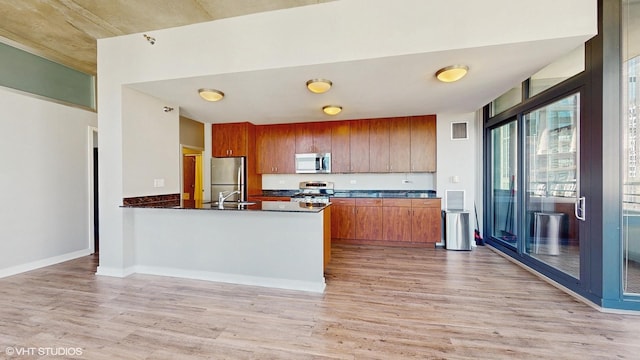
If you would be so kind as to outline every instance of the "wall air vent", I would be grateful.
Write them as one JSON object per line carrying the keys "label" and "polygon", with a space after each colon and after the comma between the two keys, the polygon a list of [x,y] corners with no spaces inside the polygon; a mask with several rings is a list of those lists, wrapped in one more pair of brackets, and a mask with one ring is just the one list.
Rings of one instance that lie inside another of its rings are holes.
{"label": "wall air vent", "polygon": [[451,139],[454,140],[459,140],[468,139],[468,122],[460,122],[456,123],[452,123],[451,126]]}

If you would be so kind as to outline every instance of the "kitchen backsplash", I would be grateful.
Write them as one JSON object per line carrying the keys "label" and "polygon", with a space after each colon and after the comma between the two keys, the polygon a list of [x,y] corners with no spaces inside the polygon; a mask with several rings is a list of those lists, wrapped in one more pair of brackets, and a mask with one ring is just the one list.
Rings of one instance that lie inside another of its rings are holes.
{"label": "kitchen backsplash", "polygon": [[283,190],[298,189],[299,182],[311,180],[316,181],[331,181],[335,183],[335,189],[356,190],[435,190],[436,186],[435,181],[436,177],[436,173],[395,173],[389,174],[367,173],[365,174],[290,174],[274,175],[263,174],[262,179],[262,188],[265,190]]}

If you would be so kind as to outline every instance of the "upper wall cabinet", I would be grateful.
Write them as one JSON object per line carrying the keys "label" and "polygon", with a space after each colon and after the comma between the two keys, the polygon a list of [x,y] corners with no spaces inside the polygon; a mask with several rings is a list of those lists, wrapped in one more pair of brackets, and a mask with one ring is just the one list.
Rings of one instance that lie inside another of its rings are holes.
{"label": "upper wall cabinet", "polygon": [[247,135],[250,124],[246,122],[241,123],[213,124],[212,129],[212,141],[213,157],[247,156]]}
{"label": "upper wall cabinet", "polygon": [[436,172],[436,115],[427,115],[425,116],[410,117],[411,131],[411,172]]}
{"label": "upper wall cabinet", "polygon": [[411,172],[411,119],[407,117],[389,119],[389,172]]}
{"label": "upper wall cabinet", "polygon": [[313,123],[302,123],[296,124],[295,129],[296,153],[331,153],[331,123],[321,122],[315,122]]}
{"label": "upper wall cabinet", "polygon": [[390,171],[390,119],[381,118],[383,119],[374,119],[369,121],[369,167],[371,172],[381,173]]}
{"label": "upper wall cabinet", "polygon": [[350,172],[355,173],[366,173],[370,172],[370,144],[369,140],[370,122],[369,120],[352,120],[350,123],[350,157],[351,167]]}
{"label": "upper wall cabinet", "polygon": [[350,147],[350,126],[349,121],[339,121],[331,123],[331,138],[332,158],[331,160],[332,172],[337,173],[349,173],[351,168],[351,163],[350,156],[351,152]]}
{"label": "upper wall cabinet", "polygon": [[436,172],[436,115],[408,117],[352,120],[343,121],[287,124],[257,126],[257,132],[258,172],[263,174],[294,173],[294,153],[321,153],[330,152],[332,156],[332,173],[379,173]]}
{"label": "upper wall cabinet", "polygon": [[295,125],[291,124],[279,124],[275,125],[271,125],[257,126],[256,131],[257,163],[257,172],[261,174],[288,174],[295,173],[294,162],[296,145],[295,136]]}

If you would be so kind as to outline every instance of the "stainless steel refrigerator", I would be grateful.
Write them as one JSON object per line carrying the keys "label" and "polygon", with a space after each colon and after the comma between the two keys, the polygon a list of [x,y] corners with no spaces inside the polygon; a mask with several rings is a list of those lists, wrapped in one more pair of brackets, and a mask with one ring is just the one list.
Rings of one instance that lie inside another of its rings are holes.
{"label": "stainless steel refrigerator", "polygon": [[224,157],[226,158],[211,157],[211,197],[213,201],[217,201],[220,192],[224,192],[225,196],[231,192],[236,191],[240,192],[229,197],[226,201],[246,201],[246,194],[245,157]]}

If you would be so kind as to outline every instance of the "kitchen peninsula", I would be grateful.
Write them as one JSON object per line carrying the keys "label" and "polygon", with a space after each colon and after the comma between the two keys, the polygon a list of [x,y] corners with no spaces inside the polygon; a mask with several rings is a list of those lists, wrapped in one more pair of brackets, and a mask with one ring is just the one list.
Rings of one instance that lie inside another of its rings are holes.
{"label": "kitchen peninsula", "polygon": [[226,203],[223,210],[213,203],[191,203],[176,207],[148,207],[141,205],[124,207],[124,211],[133,223],[131,229],[136,263],[127,272],[187,278],[317,292],[321,292],[325,289],[324,268],[330,257],[330,206],[307,206],[303,203],[266,201],[248,205]]}

